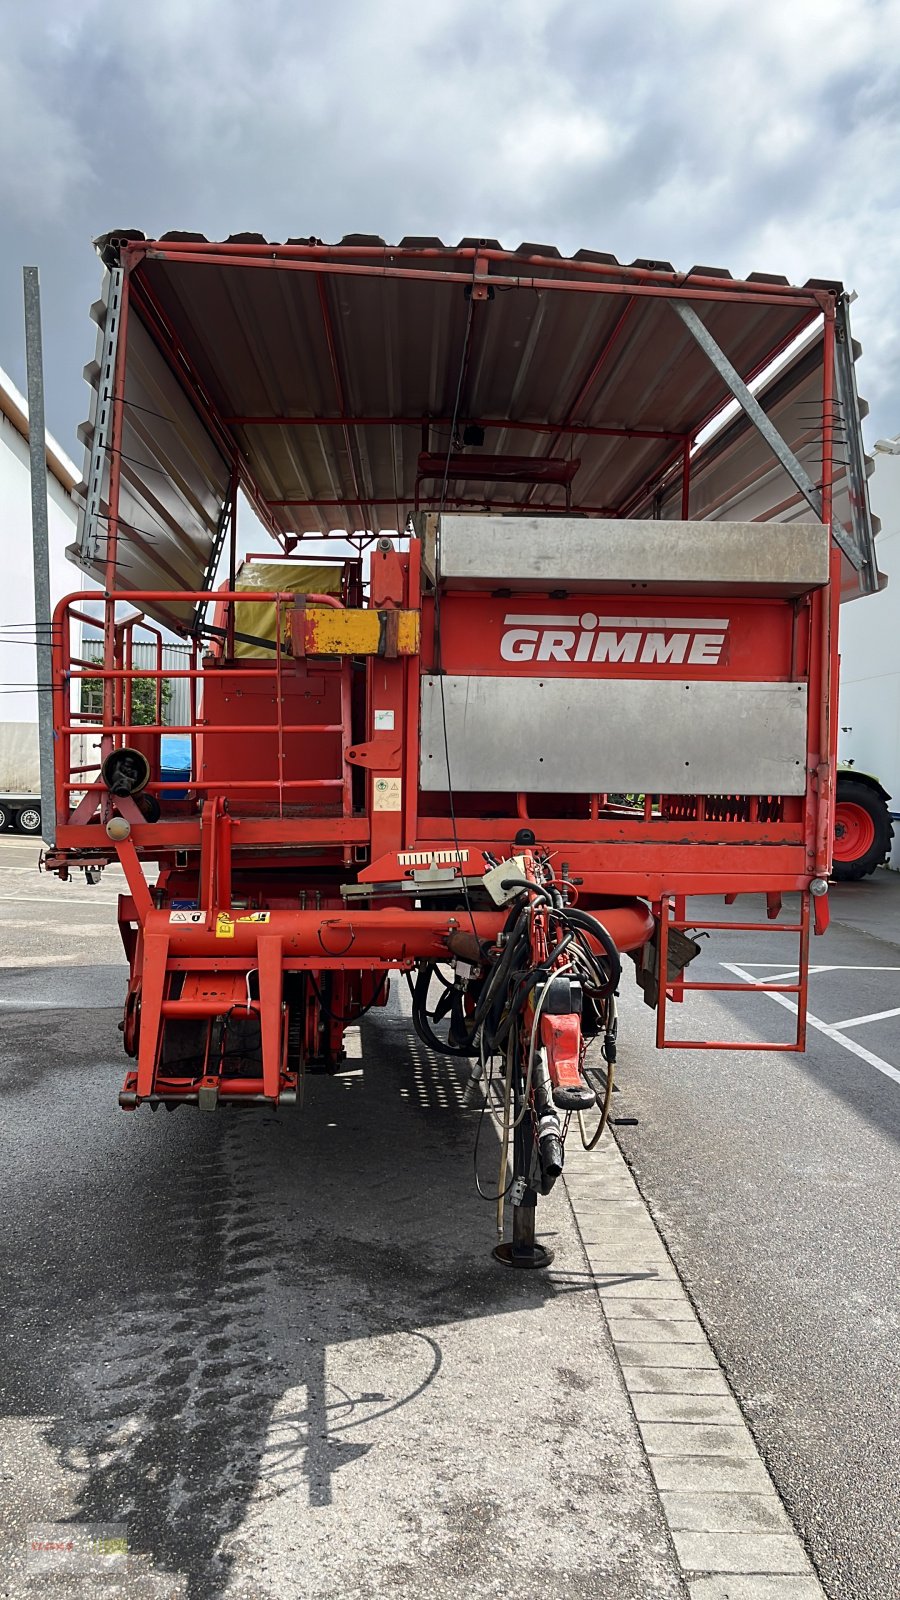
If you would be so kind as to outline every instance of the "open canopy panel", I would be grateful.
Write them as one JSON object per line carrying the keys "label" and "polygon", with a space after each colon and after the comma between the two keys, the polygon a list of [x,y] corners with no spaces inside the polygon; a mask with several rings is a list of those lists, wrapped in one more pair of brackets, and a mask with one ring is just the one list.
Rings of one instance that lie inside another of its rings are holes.
{"label": "open canopy panel", "polygon": [[[809,520],[810,505],[745,413],[737,409],[697,450],[691,461],[689,505],[690,516],[698,520],[745,520],[797,524]],[[820,323],[757,392],[761,405],[813,481],[819,481],[822,460],[822,393],[823,331]],[[836,402],[833,411],[833,511],[836,521],[851,534],[860,529],[860,544],[870,543],[881,524],[869,511],[865,482],[875,466],[871,457],[864,456],[857,479],[853,458],[853,423],[845,417],[845,405]],[[681,474],[672,473],[656,507],[663,518],[678,518],[682,504]],[[847,599],[860,592],[859,574],[846,555],[842,559],[842,591]],[[865,416],[867,408],[855,393],[855,378],[850,374],[849,408]],[[853,343],[853,360],[861,349]]]}
{"label": "open canopy panel", "polygon": [[[219,245],[179,233],[154,241],[123,231],[97,240],[111,283],[121,285],[128,302],[124,321],[121,529],[117,566],[123,588],[200,589],[211,574],[228,511],[233,470],[274,533],[292,535],[402,530],[411,511],[444,508],[620,517],[644,507],[730,396],[724,379],[673,310],[672,298],[693,306],[734,368],[749,381],[836,302],[841,286],[814,281],[801,288],[761,274],[739,283],[722,270],[698,267],[679,274],[667,263],[639,261],[628,266],[586,250],[567,260],[551,247],[526,244],[509,253],[492,241],[404,239],[396,248],[374,238],[351,236],[334,247],[308,240],[279,245],[242,235]],[[787,444],[811,441],[810,458],[822,455],[822,359],[819,341],[817,399],[783,419]],[[106,505],[94,499],[79,529],[80,560],[94,576],[104,577]],[[98,469],[96,413],[112,356],[101,327],[86,483]]]}

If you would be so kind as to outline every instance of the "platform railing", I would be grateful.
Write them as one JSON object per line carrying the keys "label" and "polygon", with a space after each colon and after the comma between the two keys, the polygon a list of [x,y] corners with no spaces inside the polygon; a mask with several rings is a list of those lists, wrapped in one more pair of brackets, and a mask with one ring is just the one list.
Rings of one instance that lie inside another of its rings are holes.
{"label": "platform railing", "polygon": [[[83,644],[72,639],[74,626],[103,630],[103,619],[86,611],[83,605],[102,598],[108,608],[172,599],[165,592],[116,593],[101,597],[94,591],[66,596],[56,608],[52,632],[57,822],[88,821],[88,808],[97,809],[94,796],[108,792],[100,776],[101,763],[110,752],[134,739],[182,734],[191,740],[191,776],[168,781],[153,776],[142,791],[157,796],[191,794],[199,798],[262,791],[283,817],[285,804],[296,794],[339,791],[343,816],[352,814],[351,772],[342,753],[352,742],[349,672],[342,664],[340,683],[340,719],[332,722],[296,723],[284,721],[284,692],[286,675],[295,669],[294,657],[282,647],[286,623],[297,599],[293,593],[217,590],[216,602],[224,607],[268,603],[275,606],[276,623],[271,665],[262,658],[252,664],[203,666],[199,664],[197,644],[193,642],[190,668],[163,665],[164,634],[139,610],[117,621],[107,632],[103,661],[91,660],[82,654]],[[278,774],[274,776],[198,778],[198,739],[228,739],[262,732],[257,722],[214,724],[204,721],[197,687],[213,674],[218,682],[264,680],[272,684],[277,716],[270,730],[275,743]],[[291,778],[285,777],[284,737],[304,734],[331,735],[340,741],[339,776]],[[163,683],[186,680],[190,687],[190,722],[174,724],[163,722]],[[147,679],[155,683],[155,721],[134,721],[131,685]],[[157,643],[156,667],[134,664],[134,630],[148,631]],[[80,687],[86,681],[99,681],[103,690],[103,711],[82,710]],[[87,734],[99,740],[100,750],[96,763],[73,758],[73,740]],[[184,591],[178,601],[190,604],[205,596],[203,591]],[[73,807],[72,796],[82,797]]]}

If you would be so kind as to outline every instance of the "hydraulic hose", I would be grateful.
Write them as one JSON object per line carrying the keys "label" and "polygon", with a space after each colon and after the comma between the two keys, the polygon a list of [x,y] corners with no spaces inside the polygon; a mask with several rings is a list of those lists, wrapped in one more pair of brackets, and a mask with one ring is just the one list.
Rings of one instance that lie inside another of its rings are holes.
{"label": "hydraulic hose", "polygon": [[618,986],[621,976],[621,958],[618,950],[608,931],[601,922],[590,914],[575,907],[567,907],[561,915],[570,926],[591,934],[601,945],[609,963],[610,971],[609,978],[601,988],[601,992],[605,997],[614,992]]}

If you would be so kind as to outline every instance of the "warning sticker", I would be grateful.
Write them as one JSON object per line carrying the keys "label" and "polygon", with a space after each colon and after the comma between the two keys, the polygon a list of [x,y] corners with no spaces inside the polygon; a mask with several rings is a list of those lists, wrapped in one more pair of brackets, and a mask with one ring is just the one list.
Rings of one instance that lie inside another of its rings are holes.
{"label": "warning sticker", "polygon": [[[239,911],[237,912],[219,912],[216,917],[215,932],[217,937],[233,937],[235,924],[239,922],[249,922],[255,924],[267,924],[271,917],[270,911]],[[169,912],[169,924],[175,924],[200,926],[205,924],[208,912],[198,909],[176,909]]]}
{"label": "warning sticker", "polygon": [[271,914],[267,911],[254,911],[252,912],[221,912],[217,913],[215,932],[217,938],[225,938],[234,937],[235,924],[241,923],[264,924],[269,923]]}
{"label": "warning sticker", "polygon": [[373,809],[377,811],[397,811],[401,810],[402,790],[402,780],[398,778],[378,778],[374,780],[373,793]]}
{"label": "warning sticker", "polygon": [[394,710],[390,709],[375,709],[373,722],[375,731],[393,731],[395,726]]}

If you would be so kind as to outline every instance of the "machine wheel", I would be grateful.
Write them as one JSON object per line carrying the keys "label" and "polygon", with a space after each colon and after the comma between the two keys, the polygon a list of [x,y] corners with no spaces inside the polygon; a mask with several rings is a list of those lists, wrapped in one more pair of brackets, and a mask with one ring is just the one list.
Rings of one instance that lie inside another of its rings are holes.
{"label": "machine wheel", "polygon": [[863,782],[839,778],[837,786],[832,877],[837,881],[858,880],[871,873],[885,858],[890,848],[893,830],[886,803],[874,788]]}
{"label": "machine wheel", "polygon": [[8,807],[4,804],[0,804],[0,832],[7,830],[9,826],[11,818],[11,813]]}
{"label": "machine wheel", "polygon": [[38,806],[29,806],[20,811],[15,820],[16,831],[28,835],[40,835],[42,825],[41,812]]}

